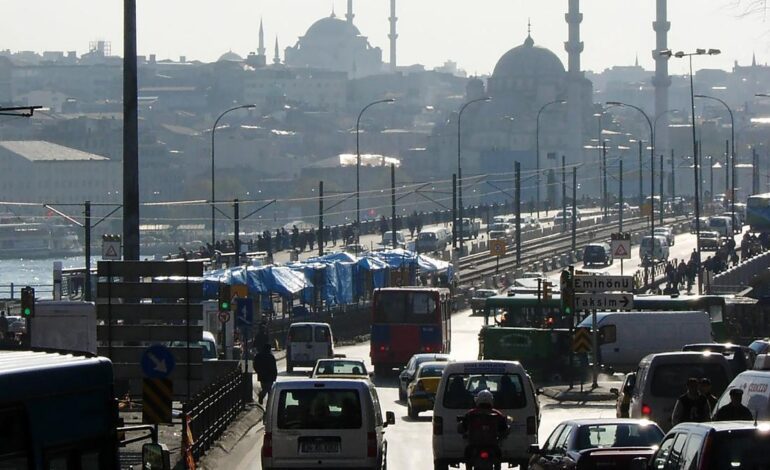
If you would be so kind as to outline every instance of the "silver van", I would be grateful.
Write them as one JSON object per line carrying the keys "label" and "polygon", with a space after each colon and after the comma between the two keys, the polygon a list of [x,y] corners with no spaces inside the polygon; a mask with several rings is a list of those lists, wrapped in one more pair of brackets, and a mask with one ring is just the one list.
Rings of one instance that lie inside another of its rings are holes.
{"label": "silver van", "polygon": [[719,396],[726,388],[732,377],[729,363],[722,354],[705,352],[670,352],[649,355],[642,359],[633,379],[634,383],[629,410],[629,418],[648,419],[657,423],[665,432],[672,427],[671,417],[677,400],[685,391],[688,378],[708,378],[711,382],[714,395]]}
{"label": "silver van", "polygon": [[331,327],[328,323],[306,322],[298,322],[290,325],[286,341],[286,352],[287,372],[291,373],[295,367],[306,367],[313,368],[318,359],[334,358],[333,340]]}
{"label": "silver van", "polygon": [[444,250],[448,244],[450,236],[446,228],[433,228],[431,229],[427,229],[422,231],[417,235],[415,245],[418,252],[424,253]]}
{"label": "silver van", "polygon": [[262,469],[269,470],[280,468],[349,468],[378,470],[386,467],[387,453],[386,427],[395,424],[395,415],[388,411],[383,419],[380,403],[375,386],[366,380],[346,379],[307,379],[276,382],[272,387],[264,414],[264,437],[261,453]]}

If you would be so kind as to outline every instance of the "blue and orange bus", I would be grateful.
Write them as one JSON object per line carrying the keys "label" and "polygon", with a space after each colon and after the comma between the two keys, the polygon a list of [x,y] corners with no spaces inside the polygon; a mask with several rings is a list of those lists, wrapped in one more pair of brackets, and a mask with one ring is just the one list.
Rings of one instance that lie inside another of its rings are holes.
{"label": "blue and orange bus", "polygon": [[423,353],[449,353],[451,345],[451,297],[449,289],[441,288],[404,287],[375,289],[373,297],[370,355],[375,374],[379,375],[399,367],[403,367],[414,354]]}

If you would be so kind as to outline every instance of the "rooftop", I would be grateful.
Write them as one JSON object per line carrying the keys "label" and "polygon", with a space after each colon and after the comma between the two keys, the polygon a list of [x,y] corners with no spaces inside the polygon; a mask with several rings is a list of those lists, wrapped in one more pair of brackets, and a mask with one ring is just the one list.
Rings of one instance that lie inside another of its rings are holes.
{"label": "rooftop", "polygon": [[30,161],[108,161],[108,158],[45,141],[0,141],[0,148],[6,151],[20,156]]}

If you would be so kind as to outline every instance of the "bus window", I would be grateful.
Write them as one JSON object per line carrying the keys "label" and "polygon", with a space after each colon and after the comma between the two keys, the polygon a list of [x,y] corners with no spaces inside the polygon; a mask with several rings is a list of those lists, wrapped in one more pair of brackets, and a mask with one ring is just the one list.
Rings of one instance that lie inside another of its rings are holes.
{"label": "bus window", "polygon": [[425,293],[415,293],[411,294],[412,308],[412,313],[416,315],[426,315],[434,313],[436,308],[436,303],[432,295]]}
{"label": "bus window", "polygon": [[29,468],[28,457],[26,421],[26,417],[23,408],[19,407],[12,407],[10,408],[0,408],[0,444],[0,470],[12,469]]}

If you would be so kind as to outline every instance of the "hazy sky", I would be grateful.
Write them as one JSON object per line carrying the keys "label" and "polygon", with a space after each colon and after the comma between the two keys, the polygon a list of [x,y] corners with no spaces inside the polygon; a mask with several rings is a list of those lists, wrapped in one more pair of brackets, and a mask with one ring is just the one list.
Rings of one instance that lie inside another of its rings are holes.
{"label": "hazy sky", "polygon": [[[563,44],[567,37],[567,26],[564,19],[568,0],[398,0],[398,65],[420,63],[432,68],[451,58],[470,73],[489,74],[500,56],[511,47],[521,44],[526,36],[528,17],[532,22],[532,34],[537,44],[550,48],[567,64]],[[264,20],[270,58],[276,34],[282,48],[294,44],[314,21],[330,14],[333,4],[338,16],[344,16],[347,0],[138,0],[138,53],[177,60],[180,55],[209,62],[228,50],[244,55],[256,50],[259,19]],[[75,50],[80,54],[87,51],[89,41],[100,39],[111,41],[113,53],[122,55],[122,0],[0,0],[1,10],[0,49],[21,50]],[[770,62],[770,19],[759,16],[740,18],[734,0],[669,0],[670,48],[689,50],[697,47],[722,49],[722,56],[697,58],[695,68],[731,68],[734,60],[747,65],[755,51],[759,63]],[[648,69],[654,68],[651,53],[655,43],[652,22],[654,18],[655,0],[583,0],[580,7],[584,17],[581,32],[585,47],[582,57],[582,69],[599,71],[613,65],[631,65],[638,53],[640,64]],[[389,0],[354,0],[355,23],[374,45],[382,48],[385,61],[389,58],[388,33]],[[684,61],[673,61],[671,73],[685,73]]]}

